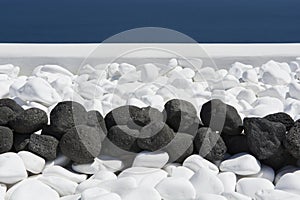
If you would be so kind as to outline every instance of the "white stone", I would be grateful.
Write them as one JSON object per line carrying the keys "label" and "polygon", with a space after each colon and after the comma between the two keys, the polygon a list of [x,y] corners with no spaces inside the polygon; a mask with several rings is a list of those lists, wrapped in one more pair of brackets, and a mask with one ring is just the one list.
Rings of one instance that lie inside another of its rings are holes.
{"label": "white stone", "polygon": [[146,64],[140,67],[141,71],[141,81],[146,83],[151,82],[153,82],[159,75],[159,69],[156,65],[149,63],[150,64]]}
{"label": "white stone", "polygon": [[176,58],[173,58],[169,60],[168,65],[168,66],[172,67],[176,67],[178,64],[178,62]]}
{"label": "white stone", "polygon": [[269,181],[273,182],[275,178],[275,174],[274,170],[270,167],[266,165],[262,164],[261,167],[261,171],[258,173],[254,175],[251,176],[255,177],[264,178],[269,180]]}
{"label": "white stone", "polygon": [[221,165],[220,166],[220,170],[226,172],[232,172],[239,175],[250,175],[257,174],[261,169],[261,165],[259,161],[253,156],[249,154],[241,153],[239,154],[237,154],[230,158],[230,159],[222,161]]}
{"label": "white stone", "polygon": [[184,163],[183,161],[183,166],[184,166],[190,169],[195,172],[196,172],[200,169],[204,168],[209,170],[213,172],[214,174],[218,174],[219,170],[218,167],[209,161],[200,156],[195,154],[196,155],[192,155],[185,159]]}
{"label": "white stone", "polygon": [[276,184],[276,189],[281,190],[292,193],[299,195],[300,195],[300,174],[291,173],[287,173],[280,178]]}
{"label": "white stone", "polygon": [[290,73],[285,70],[284,70],[281,64],[271,60],[272,61],[267,62],[266,64],[262,65],[263,74],[262,75],[262,80],[265,84],[276,85],[286,85],[291,82],[291,78],[289,74]]}
{"label": "white stone", "polygon": [[91,200],[99,200],[97,199],[106,200],[121,200],[121,198],[118,194],[114,193],[109,193],[107,194],[106,194],[99,196],[94,199],[88,199]]}
{"label": "white stone", "polygon": [[153,188],[144,187],[141,187],[128,191],[128,193],[123,196],[122,199],[123,200],[142,200],[140,199],[147,200],[161,200],[161,197],[157,190],[156,190]]}
{"label": "white stone", "polygon": [[294,194],[279,190],[261,190],[255,193],[255,199],[260,200],[300,200],[300,196]]}
{"label": "white stone", "polygon": [[190,79],[194,77],[195,75],[195,71],[190,68],[184,68],[181,72],[182,74],[185,78]]}
{"label": "white stone", "polygon": [[176,163],[172,162],[167,164],[163,167],[163,171],[164,169],[168,174],[170,177],[172,174],[174,169],[182,165],[180,163]]}
{"label": "white stone", "polygon": [[[79,173],[90,174],[94,174],[100,170],[100,166],[98,161],[94,160],[94,162],[85,164],[79,164],[73,163],[72,165],[72,169],[77,172]],[[103,170],[105,169],[104,167]]]}
{"label": "white stone", "polygon": [[287,88],[289,87],[283,86],[272,86],[274,87],[267,88],[267,89],[262,91],[257,94],[259,98],[260,97],[274,97],[280,99],[281,101],[285,100],[286,96],[287,93],[289,89]]}
{"label": "white stone", "polygon": [[252,198],[248,196],[235,192],[226,192],[222,193],[222,197],[223,196],[227,198],[227,200],[252,200]]}
{"label": "white stone", "polygon": [[4,65],[0,65],[0,74],[5,74],[11,77],[17,77],[19,75],[20,69],[19,67],[15,67],[14,65],[10,64],[6,64]]}
{"label": "white stone", "polygon": [[100,156],[95,160],[101,164],[108,170],[112,172],[116,172],[122,170],[124,167],[124,165],[123,161],[117,158],[112,157],[108,156]]}
{"label": "white stone", "polygon": [[61,196],[71,195],[74,194],[78,185],[76,182],[57,176],[43,176],[38,179],[39,180],[53,189]]}
{"label": "white stone", "polygon": [[41,196],[43,200],[58,200],[59,198],[59,196],[57,192],[45,184],[40,181],[36,180],[26,180],[16,188],[7,200],[41,200]]}
{"label": "white stone", "polygon": [[121,63],[119,66],[119,70],[121,75],[122,75],[126,74],[130,72],[131,73],[136,70],[136,67],[130,64],[126,63]]}
{"label": "white stone", "polygon": [[250,104],[252,104],[256,99],[257,98],[255,92],[254,94],[253,90],[248,89],[248,90],[246,89],[244,89],[240,91],[237,95],[236,99],[239,100],[244,100]]}
{"label": "white stone", "polygon": [[35,174],[41,173],[44,168],[45,164],[45,160],[42,158],[30,152],[26,151],[21,151],[17,153],[21,158],[22,159],[26,169],[28,171]]}
{"label": "white stone", "polygon": [[[104,183],[102,182],[111,182],[109,181],[103,181],[96,179],[88,179],[84,181],[79,184],[76,189],[75,193],[81,193],[86,190],[90,188],[98,187],[102,186],[100,185]],[[107,188],[106,190],[108,190]]]}
{"label": "white stone", "polygon": [[231,172],[221,172],[223,173],[219,173],[217,176],[221,181],[223,184],[224,188],[224,192],[234,192],[235,190],[237,178],[235,174]]}
{"label": "white stone", "polygon": [[274,185],[269,180],[262,178],[241,178],[237,183],[236,187],[236,191],[242,194],[255,198],[255,193],[260,190],[270,189],[274,189]]}
{"label": "white stone", "polygon": [[51,166],[46,168],[45,168],[43,172],[41,173],[45,176],[56,176],[68,179],[69,180],[73,181],[77,183],[79,183],[87,179],[87,175],[81,174],[77,174],[69,171],[60,166]]}
{"label": "white stone", "polygon": [[80,94],[83,98],[91,100],[92,99],[98,99],[102,97],[104,92],[104,91],[101,87],[101,86],[94,84],[88,81],[87,81],[79,84],[77,90],[78,90],[78,94]]}
{"label": "white stone", "polygon": [[117,63],[113,63],[109,65],[107,69],[108,75],[110,77],[112,77],[120,75],[119,70],[119,64]]}
{"label": "white stone", "polygon": [[102,188],[97,187],[93,187],[88,189],[87,189],[82,192],[81,196],[81,200],[85,200],[96,199],[98,198],[99,200],[101,196],[107,194],[111,193],[110,192]]}
{"label": "white stone", "polygon": [[0,154],[0,183],[11,184],[13,184],[24,179],[28,176],[23,162],[21,158],[15,153],[14,153],[8,152],[10,153],[6,153]]}
{"label": "white stone", "polygon": [[203,168],[201,168],[192,176],[190,180],[194,187],[196,191],[197,195],[197,198],[200,194],[204,193],[217,194],[222,194],[220,193],[224,192],[224,187],[222,182],[221,181],[214,173],[207,169]]}
{"label": "white stone", "polygon": [[80,200],[81,196],[81,194],[75,194],[73,195],[68,195],[60,198],[60,200]]}
{"label": "white stone", "polygon": [[300,170],[300,168],[295,166],[289,165],[286,166],[278,170],[276,175],[275,178],[274,183],[277,184],[277,183],[282,176],[288,173],[293,173],[299,170]]}
{"label": "white stone", "polygon": [[251,82],[256,83],[258,82],[258,77],[257,73],[255,69],[250,69],[245,71],[244,71],[242,75],[242,79],[247,82]]}
{"label": "white stone", "polygon": [[0,199],[3,200],[4,200],[5,195],[7,190],[7,186],[3,184],[0,184]]}
{"label": "white stone", "polygon": [[300,100],[300,84],[296,82],[293,82],[289,84],[289,95],[293,98],[298,99],[296,100]]}
{"label": "white stone", "polygon": [[195,199],[196,195],[196,192],[193,186],[190,181],[183,178],[180,178],[170,177],[161,181],[156,187],[157,190],[160,194],[162,198],[163,199],[182,200],[191,200]]}
{"label": "white stone", "polygon": [[112,180],[116,180],[117,178],[117,176],[112,172],[104,170],[101,170],[97,172],[92,176],[91,177],[92,179],[96,179],[102,181]]}
{"label": "white stone", "polygon": [[247,65],[239,62],[234,62],[236,63],[232,64],[231,68],[229,70],[229,74],[231,74],[235,76],[235,77],[239,79],[240,78],[242,78],[243,71],[244,73],[245,71],[253,68],[251,65]]}
{"label": "white stone", "polygon": [[227,200],[226,198],[220,195],[212,194],[200,194],[196,200]]}
{"label": "white stone", "polygon": [[194,172],[190,169],[186,167],[182,166],[177,166],[179,167],[174,168],[171,173],[171,177],[175,177],[180,178],[190,179],[194,174]]}
{"label": "white stone", "polygon": [[219,78],[219,76],[215,71],[213,68],[209,67],[203,67],[205,68],[198,69],[193,79],[196,82],[204,82],[212,80],[215,80]]}
{"label": "white stone", "polygon": [[164,152],[149,152],[145,151],[137,154],[133,162],[132,166],[135,167],[144,167],[157,168],[161,168],[168,162],[169,158],[169,157],[168,153]]}

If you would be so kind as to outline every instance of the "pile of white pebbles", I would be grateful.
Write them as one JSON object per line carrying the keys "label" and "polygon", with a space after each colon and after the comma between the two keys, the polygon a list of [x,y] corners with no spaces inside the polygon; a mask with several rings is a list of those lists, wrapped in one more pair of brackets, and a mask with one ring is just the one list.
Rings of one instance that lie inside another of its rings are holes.
{"label": "pile of white pebbles", "polygon": [[[300,119],[300,72],[299,59],[288,63],[279,63],[272,60],[260,66],[255,67],[237,62],[232,65],[229,70],[203,66],[196,70],[172,58],[167,64],[147,64],[136,66],[126,63],[93,66],[87,65],[81,68],[76,75],[63,67],[55,65],[45,65],[36,67],[30,76],[19,75],[20,68],[9,64],[0,66],[0,98],[12,98],[25,109],[33,107],[40,108],[49,114],[53,107],[59,102],[69,100],[76,101],[84,105],[87,110],[98,110],[103,116],[113,109],[125,105],[134,105],[140,107],[151,106],[162,111],[166,102],[171,99],[178,98],[192,102],[199,114],[203,104],[211,99],[220,99],[236,108],[242,118],[247,117],[261,117],[278,112],[284,112],[288,114],[295,120]],[[59,199],[68,200],[162,200],[278,200],[300,200],[300,166],[287,166],[275,172],[272,168],[260,163],[254,156],[244,153],[233,155],[227,155],[224,160],[213,163],[197,155],[190,155],[182,164],[174,163],[168,163],[169,155],[165,152],[142,152],[137,154],[131,166],[126,168],[122,160],[102,155],[89,164],[74,164],[70,166],[64,166],[70,161],[62,155],[50,162],[28,151],[21,151],[17,153],[11,152],[0,154],[0,200],[55,200]]]}

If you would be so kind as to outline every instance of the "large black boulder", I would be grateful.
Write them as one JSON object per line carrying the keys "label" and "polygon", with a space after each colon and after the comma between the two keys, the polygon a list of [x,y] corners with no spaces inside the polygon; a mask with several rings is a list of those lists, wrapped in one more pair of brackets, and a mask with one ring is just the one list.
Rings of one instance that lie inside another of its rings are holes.
{"label": "large black boulder", "polygon": [[4,99],[0,99],[0,107],[7,107],[9,108],[16,113],[19,113],[24,111],[24,109],[18,104],[13,100],[8,98],[2,98]]}
{"label": "large black boulder", "polygon": [[137,143],[140,148],[144,150],[153,151],[159,150],[164,147],[171,142],[175,135],[174,131],[166,124],[163,122],[157,121],[155,121],[145,126],[140,130],[140,134]]}
{"label": "large black boulder", "polygon": [[215,161],[222,160],[227,150],[226,146],[223,140],[218,132],[214,131],[213,132],[210,128],[204,127],[201,128],[200,127],[195,138],[194,139],[194,143],[195,151],[201,156],[211,161]]}
{"label": "large black boulder", "polygon": [[9,123],[10,128],[12,128],[14,132],[21,134],[28,134],[33,133],[42,129],[44,127],[43,126],[47,125],[48,121],[48,117],[46,112],[40,109],[36,108],[31,108],[29,109],[19,113],[16,117],[12,119]]}
{"label": "large black boulder", "polygon": [[99,134],[97,129],[86,125],[78,125],[68,130],[67,133],[63,135],[59,143],[60,147],[62,153],[73,161],[79,164],[88,163],[93,162],[95,157],[96,157],[100,154],[101,148],[101,139],[100,134]]}
{"label": "large black boulder", "polygon": [[222,132],[223,134],[232,135],[238,135],[242,132],[243,128],[242,120],[237,111],[235,108],[222,102],[222,101],[218,99],[214,99],[204,103],[200,112],[200,117],[202,121],[202,122],[206,127],[210,127],[212,130]]}
{"label": "large black boulder", "polygon": [[245,135],[241,134],[239,135],[232,136],[228,135],[221,135],[225,143],[227,148],[227,152],[230,154],[236,154],[244,152],[250,153],[250,151],[248,145],[247,137]]}
{"label": "large black boulder", "polygon": [[31,134],[28,146],[28,150],[46,159],[47,160],[53,160],[56,158],[57,154],[57,149],[59,141],[55,138],[51,136],[45,135]]}
{"label": "large black boulder", "polygon": [[30,135],[32,134],[22,134],[14,133],[13,136],[13,149],[17,152],[24,150],[28,150],[28,146],[30,141]]}
{"label": "large black boulder", "polygon": [[4,153],[9,151],[9,149],[10,151],[13,145],[13,133],[10,129],[6,127],[0,126],[0,153]]}
{"label": "large black boulder", "polygon": [[134,113],[132,113],[132,118],[134,123],[137,125],[142,127],[150,123],[150,122],[157,121],[164,121],[165,119],[164,113],[160,112],[158,109],[147,106],[149,107],[144,107],[139,109],[139,110]]}
{"label": "large black boulder", "polygon": [[283,143],[288,152],[293,156],[298,159],[300,159],[300,121],[296,121],[295,123],[286,134],[285,137],[284,141]]}
{"label": "large black boulder", "polygon": [[5,107],[0,107],[0,126],[7,126],[9,121],[10,121],[16,117],[16,113],[8,107],[4,106]]}
{"label": "large black boulder", "polygon": [[282,112],[277,112],[279,113],[270,114],[264,117],[266,119],[270,121],[277,122],[279,122],[285,125],[287,131],[289,131],[292,126],[294,125],[294,121],[291,117],[291,116],[286,113]]}
{"label": "large black boulder", "polygon": [[107,130],[104,119],[100,112],[95,110],[94,110],[87,112],[87,125],[98,129],[100,130],[99,133],[103,133],[104,134],[100,136],[104,138],[107,134],[108,131]]}
{"label": "large black boulder", "polygon": [[286,131],[285,127],[282,123],[276,122],[272,122],[266,119],[262,118],[244,118],[244,130],[245,134],[247,137],[248,145],[250,150],[256,157],[257,158],[261,160],[263,159],[267,159],[272,156],[274,156],[278,150],[285,136]]}

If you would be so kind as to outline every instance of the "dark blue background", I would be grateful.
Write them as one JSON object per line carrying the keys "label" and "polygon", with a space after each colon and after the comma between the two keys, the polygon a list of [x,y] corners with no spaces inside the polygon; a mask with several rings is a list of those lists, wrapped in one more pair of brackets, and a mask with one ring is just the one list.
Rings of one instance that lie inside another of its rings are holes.
{"label": "dark blue background", "polygon": [[62,43],[69,42],[100,42],[113,35],[132,28],[152,26],[157,27],[161,27],[173,29],[188,35],[199,42],[213,43],[238,42],[300,42],[300,0],[0,0],[0,42],[58,42]]}

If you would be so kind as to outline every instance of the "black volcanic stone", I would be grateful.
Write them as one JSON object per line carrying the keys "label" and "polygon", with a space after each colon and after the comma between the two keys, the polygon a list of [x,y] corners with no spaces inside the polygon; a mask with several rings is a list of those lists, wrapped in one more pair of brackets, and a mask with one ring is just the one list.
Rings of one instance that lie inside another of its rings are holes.
{"label": "black volcanic stone", "polygon": [[104,119],[100,112],[99,112],[95,110],[91,111],[90,110],[87,114],[87,125],[90,126],[94,127],[101,130],[100,133],[104,133],[105,134],[100,137],[104,137],[106,136],[108,131],[107,130]]}
{"label": "black volcanic stone", "polygon": [[0,107],[0,126],[7,126],[9,121],[15,118],[16,115],[15,112],[8,107],[4,106],[5,107]]}
{"label": "black volcanic stone", "polygon": [[165,110],[167,117],[166,123],[176,132],[181,132],[190,134],[194,136],[196,135],[198,129],[200,124],[200,120],[197,116],[197,112],[195,108],[191,103],[184,100],[174,99],[172,99],[165,104]]}
{"label": "black volcanic stone", "polygon": [[279,112],[277,113],[271,114],[264,117],[264,118],[270,120],[268,121],[279,122],[285,125],[287,131],[289,131],[292,126],[294,125],[294,121],[291,117],[291,116],[283,112]]}
{"label": "black volcanic stone", "polygon": [[280,146],[285,136],[285,132],[286,132],[285,126],[281,123],[277,122],[272,122],[266,119],[262,118],[244,118],[244,130],[245,134],[247,137],[248,145],[250,150],[259,160],[266,159],[267,159],[275,154]]}
{"label": "black volcanic stone", "polygon": [[66,134],[64,134],[60,141],[60,148],[62,153],[73,161],[79,164],[89,163],[94,161],[94,158],[98,156],[100,154],[101,148],[101,139],[100,134],[99,134],[97,129],[95,128],[84,125],[78,125],[68,130]]}
{"label": "black volcanic stone", "polygon": [[275,170],[277,170],[285,166],[290,165],[295,165],[296,163],[296,159],[281,145],[277,150],[275,154],[267,159],[263,160],[261,160],[263,163],[271,167]]}
{"label": "black volcanic stone", "polygon": [[241,134],[241,135],[232,136],[226,135],[222,135],[222,138],[225,143],[227,148],[227,152],[230,154],[236,154],[244,152],[250,153],[250,151],[248,145],[247,137],[246,136]]}
{"label": "black volcanic stone", "polygon": [[172,141],[165,147],[161,150],[168,153],[169,155],[169,162],[172,162],[181,163],[188,157],[193,154],[194,148],[193,142],[194,138],[194,137],[188,134],[182,133],[176,133],[176,135]]}
{"label": "black volcanic stone", "polygon": [[162,112],[161,113],[158,109],[147,106],[149,107],[144,107],[139,109],[139,110],[132,114],[132,119],[135,124],[142,127],[150,123],[150,122],[157,121],[162,121],[162,123],[165,119],[165,118]]}
{"label": "black volcanic stone", "polygon": [[201,117],[202,122],[206,127],[210,127],[212,130],[221,132],[228,135],[238,135],[242,132],[243,128],[242,120],[237,111],[235,108],[222,102],[222,101],[217,99],[213,99],[203,104],[200,114],[200,119]]}
{"label": "black volcanic stone", "polygon": [[126,105],[114,109],[105,115],[105,122],[107,130],[109,130],[112,126],[119,125],[126,125],[129,123],[135,123],[133,122],[133,118],[135,118],[140,111],[140,108],[130,105]]}
{"label": "black volcanic stone", "polygon": [[65,101],[57,104],[52,110],[50,114],[50,125],[56,128],[56,130],[60,132],[62,134],[64,134],[70,129],[77,125],[87,124],[86,123],[87,117],[87,113],[84,107],[80,104],[76,102],[70,101]]}
{"label": "black volcanic stone", "polygon": [[13,133],[10,129],[6,127],[0,126],[0,153],[4,153],[9,151],[9,149],[10,151],[13,145]]}
{"label": "black volcanic stone", "polygon": [[124,150],[126,151],[133,152],[137,153],[141,151],[137,144],[137,139],[139,136],[139,131],[135,129],[130,129],[128,126],[124,125],[116,125],[110,128],[107,136],[110,141],[119,148]]}
{"label": "black volcanic stone", "polygon": [[14,140],[13,144],[14,150],[17,152],[24,150],[28,150],[28,145],[30,141],[30,134],[22,134],[14,133],[13,136],[13,142]]}
{"label": "black volcanic stone", "polygon": [[215,161],[222,160],[227,150],[226,146],[224,142],[219,133],[216,132],[211,130],[212,129],[205,127],[203,127],[198,130],[196,137],[194,139],[194,145],[196,152],[198,152],[200,156],[201,156],[211,161]]}
{"label": "black volcanic stone", "polygon": [[48,121],[48,117],[46,112],[40,109],[36,108],[31,108],[29,109],[24,111],[20,113],[12,120],[9,123],[10,128],[12,128],[14,132],[22,134],[29,134],[38,131],[38,130],[42,129],[43,126],[47,125]]}
{"label": "black volcanic stone", "polygon": [[155,121],[143,127],[140,131],[140,135],[137,141],[138,146],[142,149],[144,150],[153,151],[159,150],[164,147],[171,142],[175,135],[174,131],[166,124],[163,122],[157,121]]}
{"label": "black volcanic stone", "polygon": [[0,107],[7,107],[9,108],[16,113],[19,113],[24,111],[24,109],[13,100],[12,99],[4,98],[2,99],[0,99]]}
{"label": "black volcanic stone", "polygon": [[300,121],[296,121],[294,125],[286,134],[285,139],[283,143],[288,152],[293,156],[298,159],[300,158]]}
{"label": "black volcanic stone", "polygon": [[56,158],[57,153],[57,149],[59,141],[55,138],[51,136],[47,135],[45,135],[31,134],[30,139],[28,146],[28,150],[46,159],[47,160],[52,160]]}
{"label": "black volcanic stone", "polygon": [[57,129],[55,126],[51,125],[47,125],[43,126],[41,133],[41,135],[49,135],[54,137],[58,140],[60,140],[64,133]]}

